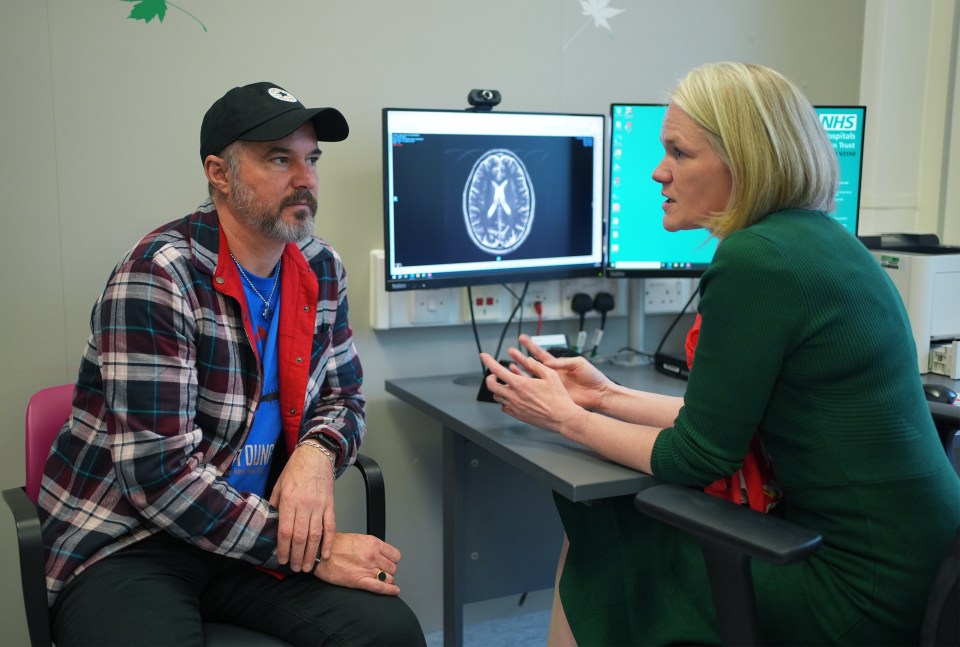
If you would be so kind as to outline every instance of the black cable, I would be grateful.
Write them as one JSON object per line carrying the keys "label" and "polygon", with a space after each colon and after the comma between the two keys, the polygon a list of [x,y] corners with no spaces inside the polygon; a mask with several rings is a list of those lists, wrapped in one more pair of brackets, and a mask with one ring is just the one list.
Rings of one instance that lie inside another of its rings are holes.
{"label": "black cable", "polygon": [[503,285],[507,290],[520,305],[518,321],[518,337],[522,333],[523,313],[523,304],[524,296],[529,286],[529,281],[525,284],[521,295],[519,296],[507,285]]}
{"label": "black cable", "polygon": [[[469,310],[473,333],[478,351],[478,356],[482,352],[482,348],[474,313],[474,303],[471,286],[467,286],[467,293],[470,305]],[[481,374],[485,376],[486,368],[481,359]]]}
{"label": "black cable", "polygon": [[672,322],[662,338],[656,350],[656,354],[660,352],[673,329],[683,316],[695,297],[698,293],[698,288],[691,289],[690,297],[679,313],[677,315]]}
{"label": "black cable", "polygon": [[[507,284],[502,285],[514,298],[516,302],[504,326],[499,339],[496,351],[493,357],[498,360],[506,334],[510,324],[519,311],[521,313],[518,322],[518,326],[522,326],[522,314],[523,302],[529,286],[529,281],[524,286],[522,293],[518,296]],[[473,297],[471,286],[467,286],[467,293],[470,305],[469,309],[471,321],[471,326],[479,355],[482,351],[482,347],[474,311],[475,303]],[[481,373],[486,376],[486,369],[481,360]]]}
{"label": "black cable", "polygon": [[595,295],[592,305],[592,308],[601,313],[601,318],[600,329],[603,330],[605,326],[607,315],[607,313],[614,309],[615,305],[615,301],[613,295],[607,292],[600,292]]}
{"label": "black cable", "polygon": [[592,309],[598,311],[601,316],[601,320],[599,329],[595,335],[595,341],[592,349],[590,353],[590,357],[595,357],[602,339],[608,312],[612,310],[615,306],[615,301],[613,295],[607,292],[598,292],[595,296],[592,303]]}
{"label": "black cable", "polygon": [[616,355],[626,352],[653,360],[655,358],[654,354],[649,352],[640,350],[627,346],[619,348]]}
{"label": "black cable", "polygon": [[499,360],[500,352],[509,326],[518,311],[522,312],[523,302],[529,286],[529,282],[525,283],[521,294],[519,298],[513,292],[510,288],[505,285],[504,286],[514,297],[517,302],[505,323],[499,339],[496,353],[494,357]]}
{"label": "black cable", "polygon": [[590,296],[584,293],[577,293],[572,297],[571,304],[571,308],[575,313],[579,314],[579,331],[585,331],[585,319],[586,313],[590,312],[593,308],[593,301]]}

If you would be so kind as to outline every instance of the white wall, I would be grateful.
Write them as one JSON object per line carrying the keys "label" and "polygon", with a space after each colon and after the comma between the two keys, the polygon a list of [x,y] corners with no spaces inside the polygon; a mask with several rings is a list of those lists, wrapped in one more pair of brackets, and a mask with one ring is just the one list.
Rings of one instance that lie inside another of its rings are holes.
{"label": "white wall", "polygon": [[[684,71],[706,61],[736,59],[770,64],[801,83],[814,103],[853,103],[870,98],[870,120],[880,112],[872,102],[899,96],[901,84],[917,102],[926,95],[927,39],[944,0],[915,0],[896,21],[882,22],[898,1],[768,0],[612,0],[624,12],[609,19],[610,30],[595,26],[576,0],[404,0],[287,0],[269,3],[250,0],[177,0],[207,27],[170,5],[163,22],[127,20],[132,4],[115,0],[5,0],[0,7],[0,60],[5,95],[0,114],[0,269],[6,368],[0,376],[0,487],[22,483],[22,413],[29,394],[44,385],[74,380],[86,335],[89,310],[116,259],[149,229],[191,211],[205,193],[197,148],[200,118],[208,105],[230,87],[258,80],[275,81],[311,105],[337,105],[351,122],[351,137],[344,143],[327,145],[321,164],[319,232],[342,252],[350,274],[352,319],[367,375],[369,437],[364,449],[383,464],[389,489],[388,534],[404,553],[402,588],[428,631],[440,627],[440,461],[438,425],[383,393],[384,378],[475,370],[477,362],[470,332],[462,328],[374,332],[368,327],[368,251],[382,246],[380,110],[384,106],[461,108],[471,87],[493,87],[503,92],[503,110],[606,112],[611,101],[659,101]],[[867,220],[904,231],[917,227],[919,175],[881,164],[867,168],[872,201]],[[25,643],[8,514],[0,510],[0,556],[6,576],[0,588],[0,621],[11,643]],[[866,154],[920,166],[919,132],[894,133],[867,125],[875,135]],[[338,520],[351,521],[355,492],[350,483],[342,487]],[[623,324],[608,329],[605,344],[626,343]],[[883,64],[906,59],[891,88]],[[492,345],[500,330],[484,328],[484,345]],[[861,55],[865,82],[869,95],[861,95]]]}
{"label": "white wall", "polygon": [[861,77],[861,102],[868,106],[861,216],[861,233],[906,232],[938,233],[943,242],[960,245],[960,192],[957,188],[960,168],[949,165],[950,151],[960,151],[960,103],[955,99],[958,88],[957,50],[959,10],[957,0],[931,0],[920,2],[903,2],[899,0],[867,0],[863,38],[863,67]]}

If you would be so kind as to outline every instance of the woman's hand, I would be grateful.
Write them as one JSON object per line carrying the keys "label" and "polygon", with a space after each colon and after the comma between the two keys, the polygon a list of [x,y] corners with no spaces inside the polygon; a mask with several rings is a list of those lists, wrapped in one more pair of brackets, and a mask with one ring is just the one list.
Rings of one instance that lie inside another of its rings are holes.
{"label": "woman's hand", "polygon": [[[559,358],[555,357],[535,343],[528,335],[522,334],[519,338],[519,342],[527,351],[529,356],[556,372],[568,394],[575,403],[584,408],[593,411],[602,411],[604,394],[611,383],[606,376],[584,357],[573,357]],[[523,355],[512,347],[508,352],[516,363],[522,365]]]}
{"label": "woman's hand", "polygon": [[350,533],[337,533],[333,540],[333,547],[330,557],[318,561],[314,570],[315,576],[328,583],[385,595],[398,595],[400,590],[395,581],[398,563],[401,558],[401,553],[397,548],[373,536]]}
{"label": "woman's hand", "polygon": [[626,390],[612,382],[584,358],[555,358],[523,334],[519,341],[530,352],[528,357],[514,347],[508,350],[513,361],[508,370],[487,353],[481,353],[481,360],[490,373],[485,379],[487,387],[505,413],[536,427],[557,432],[608,459],[650,474],[650,460],[653,444],[663,427],[659,421],[672,421],[682,405],[682,398]]}
{"label": "woman's hand", "polygon": [[566,436],[588,412],[571,399],[558,372],[533,357],[527,357],[515,349],[510,349],[511,356],[516,363],[509,369],[502,366],[489,354],[481,353],[481,360],[491,373],[486,378],[487,386],[494,398],[501,406],[504,412],[524,422],[545,429],[559,432]]}

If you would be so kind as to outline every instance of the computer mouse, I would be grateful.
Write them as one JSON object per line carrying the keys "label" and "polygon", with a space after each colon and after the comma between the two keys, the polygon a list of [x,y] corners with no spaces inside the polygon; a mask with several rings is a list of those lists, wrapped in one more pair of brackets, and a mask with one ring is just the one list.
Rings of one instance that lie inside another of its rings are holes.
{"label": "computer mouse", "polygon": [[927,400],[929,401],[952,404],[957,400],[957,393],[951,388],[943,384],[929,383],[924,383],[923,388]]}

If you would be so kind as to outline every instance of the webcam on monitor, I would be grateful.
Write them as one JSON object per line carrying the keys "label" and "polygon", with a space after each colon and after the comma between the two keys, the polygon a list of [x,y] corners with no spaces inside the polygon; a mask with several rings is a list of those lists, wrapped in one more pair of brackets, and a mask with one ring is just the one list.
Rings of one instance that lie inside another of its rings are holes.
{"label": "webcam on monitor", "polygon": [[499,91],[492,89],[472,89],[468,95],[468,101],[474,110],[490,110],[501,102],[501,95]]}

